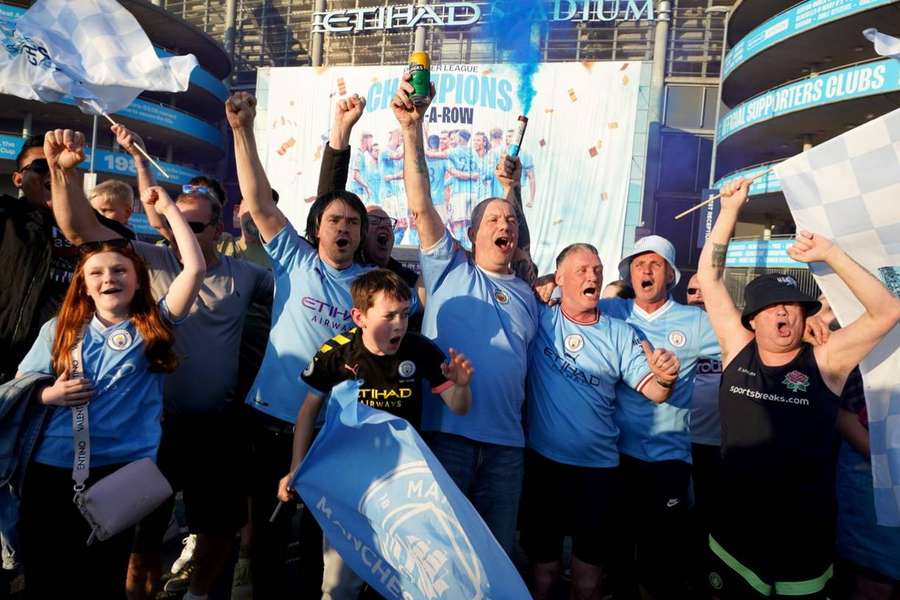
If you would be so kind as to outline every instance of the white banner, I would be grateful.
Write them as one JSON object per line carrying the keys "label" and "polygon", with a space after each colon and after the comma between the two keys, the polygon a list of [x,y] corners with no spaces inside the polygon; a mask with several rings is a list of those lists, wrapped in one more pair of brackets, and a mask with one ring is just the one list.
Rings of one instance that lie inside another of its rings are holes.
{"label": "white banner", "polygon": [[[598,247],[609,279],[615,279],[615,266],[620,259],[635,133],[642,62],[542,63],[534,76],[535,95],[521,157],[524,166],[523,193],[534,258],[543,273],[552,270],[556,254],[568,243],[589,242]],[[392,66],[315,68],[307,67],[262,69],[256,86],[259,101],[256,131],[260,154],[273,187],[281,194],[280,207],[301,230],[311,201],[315,198],[323,145],[328,139],[334,104],[340,98],[357,92],[367,98],[366,110],[353,132],[349,189],[359,194],[367,204],[380,204],[399,221],[396,238],[399,245],[417,245],[417,235],[409,225],[402,179],[402,147],[389,103],[398,86],[404,67]],[[427,115],[426,130],[430,147],[429,169],[432,175],[432,196],[455,236],[463,241],[470,211],[479,200],[501,193],[493,174],[521,111],[516,95],[520,75],[513,68],[497,64],[433,64],[431,76],[438,93]]]}
{"label": "white banner", "polygon": [[[798,228],[821,234],[833,239],[845,252],[875,275],[896,295],[900,293],[900,110],[896,110],[809,150],[774,167]],[[900,526],[900,327],[895,327],[860,365],[865,385],[876,509],[879,525]],[[840,323],[847,325],[862,315],[863,307],[850,291],[824,263],[812,263],[811,268],[818,284],[827,297]]]}

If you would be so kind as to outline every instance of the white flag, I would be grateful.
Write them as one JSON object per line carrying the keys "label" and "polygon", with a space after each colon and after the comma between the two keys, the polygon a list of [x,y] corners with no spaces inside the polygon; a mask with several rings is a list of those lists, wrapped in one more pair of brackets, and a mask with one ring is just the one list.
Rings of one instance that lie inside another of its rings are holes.
{"label": "white flag", "polygon": [[124,109],[144,90],[178,92],[188,89],[190,74],[198,62],[193,55],[159,58],[150,41],[133,15],[114,0],[38,0],[18,21],[0,20],[0,40],[5,48],[0,50],[0,92],[43,102],[58,101],[65,96],[74,96],[83,112],[91,113],[113,113]]}
{"label": "white flag", "polygon": [[[896,295],[900,296],[900,135],[900,110],[896,110],[843,134],[777,165],[775,169],[797,227],[829,237],[853,258],[877,277]],[[860,364],[865,386],[876,514],[880,525],[900,527],[900,324],[892,330]],[[828,299],[840,323],[845,325],[857,319],[863,312],[862,306],[846,285],[823,263],[812,263],[810,267],[818,284]]]}
{"label": "white flag", "polygon": [[876,28],[870,28],[863,31],[863,35],[874,44],[874,48],[877,54],[884,56],[900,59],[900,39],[881,33]]}

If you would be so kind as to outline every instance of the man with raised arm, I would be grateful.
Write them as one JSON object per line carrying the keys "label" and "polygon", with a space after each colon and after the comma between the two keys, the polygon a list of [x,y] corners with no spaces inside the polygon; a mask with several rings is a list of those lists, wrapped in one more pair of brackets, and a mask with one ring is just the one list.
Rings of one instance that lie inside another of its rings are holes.
{"label": "man with raised arm", "polygon": [[446,230],[432,202],[424,145],[423,116],[428,106],[414,106],[408,96],[413,89],[406,76],[391,104],[401,128],[405,147],[404,178],[410,211],[416,220],[420,237],[420,258],[427,300],[422,332],[446,352],[452,346],[467,355],[482,375],[472,381],[472,408],[466,416],[454,415],[436,396],[426,400],[423,416],[423,429],[434,431],[430,446],[461,490],[469,497],[503,548],[509,553],[514,547],[517,515],[523,472],[523,436],[522,415],[527,348],[537,326],[537,306],[530,288],[509,268],[518,243],[519,225],[513,205],[504,199],[490,198],[479,203],[472,212],[472,227],[467,231],[474,250],[471,257]]}
{"label": "man with raised arm", "polygon": [[[246,491],[238,474],[246,452],[240,445],[239,399],[234,397],[238,368],[238,353],[244,316],[251,303],[271,296],[274,287],[271,275],[255,265],[217,254],[215,241],[222,230],[220,201],[202,186],[190,186],[175,201],[193,231],[205,259],[206,271],[200,291],[186,319],[180,324],[175,346],[180,366],[163,380],[164,417],[158,462],[161,470],[176,490],[183,490],[189,531],[198,534],[195,569],[191,577],[189,598],[205,597],[231,553],[235,533],[247,521]],[[78,157],[83,158],[84,136],[70,130],[48,131],[43,148],[49,164],[53,211],[60,228],[68,239],[77,245],[121,237],[99,221],[82,191]],[[159,576],[159,552],[173,505],[167,502],[141,522],[129,568],[128,591],[130,598],[155,597]],[[135,241],[132,246],[148,266],[153,297],[162,298],[183,268],[177,244],[170,248]],[[223,477],[234,485],[220,486]]]}
{"label": "man with raised arm", "polygon": [[[275,505],[279,479],[289,470],[292,451],[293,425],[309,389],[300,376],[323,342],[351,326],[351,282],[368,268],[357,263],[367,232],[367,212],[359,197],[342,189],[320,194],[310,209],[303,238],[272,201],[269,184],[258,155],[253,130],[256,101],[249,93],[237,92],[226,103],[226,115],[233,132],[236,164],[241,194],[260,233],[272,262],[276,282],[270,340],[256,380],[247,397],[247,402],[253,409],[254,467],[251,480],[254,534],[252,557],[254,598],[281,598],[287,581],[284,571],[293,505],[284,506],[273,524],[268,521]],[[362,113],[364,102],[355,101],[338,112],[329,141],[330,148],[337,150],[348,147],[350,130]],[[305,579],[322,579],[310,573]]]}
{"label": "man with raised arm", "polygon": [[801,291],[794,277],[771,272],[754,279],[745,288],[745,307],[739,311],[722,281],[726,252],[742,206],[747,200],[749,182],[739,179],[723,187],[720,214],[702,252],[698,272],[706,307],[722,350],[723,372],[719,398],[722,427],[722,478],[709,543],[719,563],[710,581],[720,584],[720,598],[782,597],[825,598],[834,552],[835,489],[834,438],[839,397],[850,373],[900,320],[900,302],[881,283],[830,240],[818,234],[801,231],[787,254],[801,263],[824,262],[850,290],[865,310],[857,320],[830,335],[825,343],[813,347],[802,340],[807,316],[819,310],[821,303]]}

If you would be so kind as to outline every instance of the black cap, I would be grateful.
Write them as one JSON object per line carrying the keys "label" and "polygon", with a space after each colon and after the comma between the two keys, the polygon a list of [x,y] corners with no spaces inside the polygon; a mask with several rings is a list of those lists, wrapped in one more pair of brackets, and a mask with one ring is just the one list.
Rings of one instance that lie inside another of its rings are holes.
{"label": "black cap", "polygon": [[770,305],[785,303],[801,303],[804,307],[806,316],[817,313],[822,303],[800,290],[797,280],[791,275],[779,273],[768,273],[758,277],[746,285],[744,293],[745,297],[745,306],[741,316],[741,322],[746,329],[753,331],[749,321],[757,313]]}

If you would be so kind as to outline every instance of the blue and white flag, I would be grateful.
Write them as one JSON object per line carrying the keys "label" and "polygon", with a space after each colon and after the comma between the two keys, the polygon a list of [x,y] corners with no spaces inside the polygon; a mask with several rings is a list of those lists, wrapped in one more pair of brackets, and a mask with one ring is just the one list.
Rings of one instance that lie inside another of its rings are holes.
{"label": "blue and white flag", "polygon": [[17,20],[0,19],[0,92],[43,102],[56,102],[67,96],[74,97],[83,111],[90,113],[113,113],[124,109],[144,90],[180,92],[188,89],[190,74],[198,62],[193,55],[159,58],[147,36],[132,14],[114,0],[39,0]]}
{"label": "blue and white flag", "polygon": [[[831,238],[848,254],[882,281],[895,295],[900,296],[900,150],[900,110],[895,110],[789,159],[774,167],[797,227]],[[860,364],[865,386],[875,504],[878,523],[885,526],[900,526],[900,324],[890,332]],[[823,263],[811,263],[810,268],[840,322],[845,325],[860,317],[864,309],[849,288]]]}
{"label": "blue and white flag", "polygon": [[900,39],[884,34],[874,28],[870,28],[863,31],[863,35],[872,43],[877,54],[881,56],[888,56],[896,59],[900,59]]}
{"label": "blue and white flag", "polygon": [[531,597],[518,572],[467,498],[463,495],[411,425],[403,419],[358,403],[358,384],[349,380],[333,389],[328,403],[325,423],[291,484],[323,529],[324,535],[352,569],[385,598],[403,600],[432,600],[515,599]]}

